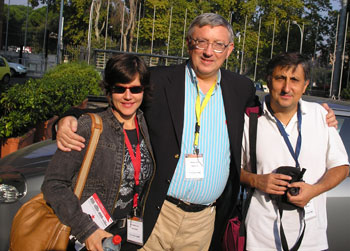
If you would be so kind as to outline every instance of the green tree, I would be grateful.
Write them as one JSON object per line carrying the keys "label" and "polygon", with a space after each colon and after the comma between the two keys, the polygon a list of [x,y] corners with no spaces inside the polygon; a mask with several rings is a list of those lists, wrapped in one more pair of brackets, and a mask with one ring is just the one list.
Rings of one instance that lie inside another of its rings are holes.
{"label": "green tree", "polygon": [[[10,14],[8,30],[8,46],[15,46],[19,47],[24,45],[25,32],[26,26],[26,22],[27,8],[29,8],[28,17],[27,38],[26,45],[31,46],[34,52],[41,52],[43,49],[44,35],[46,16],[46,6],[40,8],[34,9],[30,7],[18,5],[10,5]],[[52,32],[57,33],[58,21],[58,14],[54,10],[50,9],[48,16],[47,28],[48,32]],[[57,39],[49,39],[48,45],[51,52],[55,51],[57,47]],[[6,31],[7,19],[7,14],[5,17],[5,21],[3,25],[3,30]],[[9,6],[5,5],[6,14]],[[5,36],[3,36],[3,44],[5,44]]]}
{"label": "green tree", "polygon": [[[31,36],[30,37],[30,44],[34,49],[35,52],[40,53],[44,48],[44,42],[45,26],[46,24],[47,34],[48,36],[52,32],[58,34],[58,24],[59,14],[54,12],[49,6],[49,10],[47,20],[47,25],[46,22],[46,15],[47,9],[46,11],[47,6],[43,6],[32,11],[29,19],[28,28],[28,32]],[[49,49],[49,52],[53,53],[56,52],[57,44],[57,39],[49,38],[47,41],[47,45]]]}
{"label": "green tree", "polygon": [[[10,7],[10,15],[8,27],[8,45],[14,45],[19,46],[24,44],[25,19],[26,17],[26,6],[22,6],[14,5]],[[3,19],[3,31],[6,31],[7,20],[8,6],[9,5],[5,5],[4,11],[6,14]],[[5,36],[3,36],[3,41],[5,41]],[[5,42],[2,43],[5,44]]]}
{"label": "green tree", "polygon": [[[260,17],[261,21],[257,78],[263,78],[265,65],[271,55],[274,22],[276,21],[273,49],[274,54],[284,52],[286,48],[288,25],[289,21],[296,21],[300,25],[304,24],[303,53],[311,57],[314,56],[316,47],[317,65],[324,66],[329,65],[330,53],[333,51],[337,13],[331,10],[330,0],[206,0],[198,0],[194,1],[184,0],[126,0],[110,0],[109,20],[107,26],[107,8],[108,0],[97,0],[98,4],[94,9],[93,21],[92,48],[104,48],[104,39],[106,28],[108,28],[108,48],[119,49],[122,41],[124,50],[133,51],[135,47],[136,25],[140,26],[138,41],[138,52],[150,52],[152,41],[153,19],[154,8],[156,12],[154,28],[153,53],[164,54],[169,42],[169,54],[176,56],[188,56],[185,48],[183,49],[184,28],[186,33],[190,22],[198,15],[204,12],[216,12],[231,22],[235,35],[235,50],[229,59],[227,65],[230,70],[236,71],[240,69],[241,56],[244,55],[242,73],[252,77],[254,73],[256,51]],[[65,48],[72,48],[87,45],[87,38],[91,0],[65,0],[64,9],[64,26],[63,37]],[[42,51],[42,46],[46,13],[45,8],[31,9],[41,3],[48,3],[44,0],[31,0],[28,28],[28,40]],[[24,39],[24,32],[26,12],[26,6],[11,6],[10,15],[10,36],[11,42],[18,46]],[[49,0],[49,6],[48,31],[58,33],[58,15],[60,8],[60,1]],[[289,30],[288,51],[299,51],[300,45],[300,31],[296,25],[291,24]],[[49,43],[54,51],[57,40],[51,39]],[[170,37],[168,42],[170,15],[172,9]],[[244,31],[245,35],[244,53],[242,53]],[[141,15],[140,22],[138,22],[138,14],[140,10]],[[245,32],[245,21],[247,17],[247,27]],[[140,2],[143,3],[139,11]],[[6,15],[1,19],[6,20]]]}

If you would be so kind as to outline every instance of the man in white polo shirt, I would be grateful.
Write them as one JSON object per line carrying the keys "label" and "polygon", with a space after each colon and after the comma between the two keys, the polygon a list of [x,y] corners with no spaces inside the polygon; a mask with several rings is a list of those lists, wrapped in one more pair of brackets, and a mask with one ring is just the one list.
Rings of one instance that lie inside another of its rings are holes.
{"label": "man in white polo shirt", "polygon": [[[257,139],[256,144],[257,174],[251,173],[249,149],[249,122],[246,117],[244,138],[243,136],[241,182],[255,188],[246,218],[247,236],[247,250],[287,250],[282,245],[280,228],[281,218],[275,196],[286,194],[288,202],[295,206],[293,210],[283,210],[282,223],[287,244],[287,249],[298,246],[298,240],[302,240],[300,246],[300,250],[328,250],[326,231],[327,227],[326,202],[326,192],[334,187],[347,177],[349,170],[348,157],[342,141],[338,133],[334,127],[328,127],[325,118],[326,110],[316,103],[305,102],[301,98],[309,83],[309,67],[305,58],[296,52],[277,56],[270,61],[267,67],[267,79],[270,95],[266,97],[263,106],[263,112],[258,121]],[[289,166],[306,170],[303,177],[304,182],[295,182],[290,185],[291,176],[276,173],[276,169],[281,166]],[[289,188],[299,188],[297,195],[292,195]],[[301,238],[305,225],[305,232]]]}

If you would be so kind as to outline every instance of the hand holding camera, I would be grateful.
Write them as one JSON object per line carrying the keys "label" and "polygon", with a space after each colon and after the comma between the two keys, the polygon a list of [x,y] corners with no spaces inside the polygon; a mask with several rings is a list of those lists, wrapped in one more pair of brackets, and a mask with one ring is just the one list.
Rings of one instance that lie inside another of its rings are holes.
{"label": "hand holding camera", "polygon": [[[291,176],[292,178],[293,179],[289,181],[290,184],[296,182],[303,182],[303,180],[302,179],[304,174],[306,170],[307,169],[303,168],[302,169],[299,174],[297,174],[293,176]],[[287,193],[288,192],[293,196],[297,196],[299,193],[300,188],[296,187],[291,187],[287,189]]]}
{"label": "hand holding camera", "polygon": [[[287,175],[291,177],[292,179],[288,181],[290,184],[296,182],[302,182],[303,180],[303,176],[306,170],[305,168],[301,169],[296,167],[288,166],[282,166],[276,169],[276,173],[279,173]],[[280,202],[285,210],[293,210],[297,208],[297,206],[289,202],[287,197],[287,193],[291,194],[292,196],[296,196],[299,194],[299,190],[301,190],[297,187],[289,187],[291,188],[287,188],[286,194],[282,195],[270,195],[271,199],[277,201],[275,202]]]}

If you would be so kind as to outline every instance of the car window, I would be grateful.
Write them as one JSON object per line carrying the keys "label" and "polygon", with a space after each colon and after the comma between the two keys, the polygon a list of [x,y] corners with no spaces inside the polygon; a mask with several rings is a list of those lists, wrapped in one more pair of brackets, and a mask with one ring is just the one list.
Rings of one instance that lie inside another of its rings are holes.
{"label": "car window", "polygon": [[4,61],[1,57],[0,59],[0,67],[5,66],[6,66]]}

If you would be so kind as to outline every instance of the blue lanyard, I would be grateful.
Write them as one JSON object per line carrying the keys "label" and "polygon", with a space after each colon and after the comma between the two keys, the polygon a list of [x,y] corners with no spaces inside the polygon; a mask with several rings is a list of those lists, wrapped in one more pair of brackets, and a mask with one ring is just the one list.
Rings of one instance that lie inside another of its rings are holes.
{"label": "blue lanyard", "polygon": [[273,116],[276,120],[278,129],[283,137],[285,142],[287,145],[290,152],[296,163],[296,167],[300,168],[299,161],[298,163],[298,158],[300,153],[301,147],[301,141],[302,143],[301,136],[301,130],[302,118],[301,113],[300,104],[298,104],[297,116],[298,122],[298,136],[295,151],[294,151],[292,146],[288,137],[288,135],[284,128],[283,124],[276,118],[270,106],[270,112],[271,112]]}

